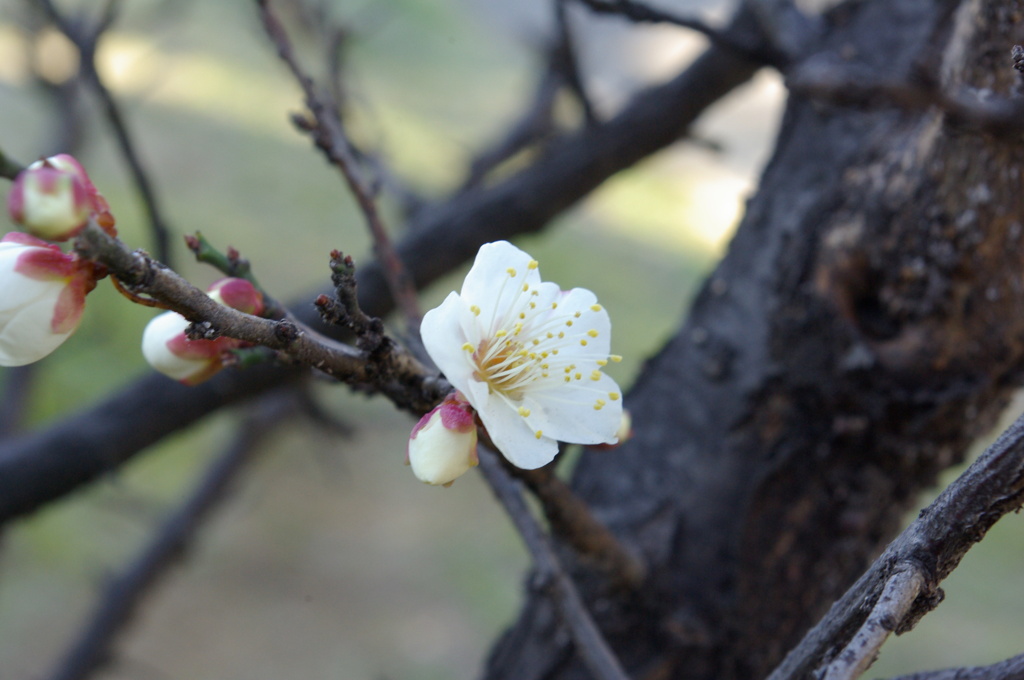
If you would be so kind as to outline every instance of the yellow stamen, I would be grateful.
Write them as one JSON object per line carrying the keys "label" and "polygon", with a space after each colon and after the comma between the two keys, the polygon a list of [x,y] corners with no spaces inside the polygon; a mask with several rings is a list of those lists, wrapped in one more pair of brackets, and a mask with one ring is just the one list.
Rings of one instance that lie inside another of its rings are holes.
{"label": "yellow stamen", "polygon": [[609,394],[609,398],[613,401],[618,401],[616,400],[620,399],[620,394],[616,392],[610,392]]}
{"label": "yellow stamen", "polygon": [[528,269],[533,270],[537,269],[539,263],[535,260],[531,260],[528,264]]}
{"label": "yellow stamen", "polygon": [[517,273],[515,269],[513,268],[509,268],[508,267],[507,272],[510,276],[511,277],[516,277]]}
{"label": "yellow stamen", "polygon": [[620,355],[610,355],[609,358],[613,363],[618,363],[622,361],[622,356]]}
{"label": "yellow stamen", "polygon": [[588,335],[593,338],[597,338],[599,334],[597,330],[592,329],[587,332],[587,336]]}
{"label": "yellow stamen", "polygon": [[605,401],[598,399],[595,403],[593,408],[595,409],[593,410],[601,410],[606,403]]}
{"label": "yellow stamen", "polygon": [[470,352],[474,352],[474,347],[469,343],[468,342],[463,344],[461,348],[466,351]]}
{"label": "yellow stamen", "polygon": [[594,370],[591,374],[590,378],[592,381],[596,381],[600,380],[602,375],[600,371],[598,370]]}
{"label": "yellow stamen", "polygon": [[591,311],[597,312],[601,311],[603,309],[601,305],[599,304],[595,304],[590,307]]}
{"label": "yellow stamen", "polygon": [[541,437],[542,439],[543,434],[541,430],[537,430],[535,433],[535,436],[538,441]]}
{"label": "yellow stamen", "polygon": [[583,346],[587,346],[587,344],[588,344],[586,339],[582,339],[581,338],[580,343]]}
{"label": "yellow stamen", "polygon": [[469,307],[471,311],[475,316],[479,316],[481,314],[481,310],[477,305],[473,305]]}
{"label": "yellow stamen", "polygon": [[524,407],[519,407],[518,410],[519,415],[525,418],[529,416],[531,412],[530,409],[528,409]]}

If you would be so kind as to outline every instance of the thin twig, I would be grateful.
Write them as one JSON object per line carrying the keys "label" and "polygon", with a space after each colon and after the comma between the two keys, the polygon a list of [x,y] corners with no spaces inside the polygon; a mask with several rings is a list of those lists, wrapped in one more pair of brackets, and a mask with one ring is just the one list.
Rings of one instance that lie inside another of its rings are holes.
{"label": "thin twig", "polygon": [[79,634],[50,675],[50,680],[85,680],[98,668],[110,661],[115,639],[137,610],[144,597],[176,561],[182,558],[211,512],[226,499],[229,486],[251,461],[270,430],[281,422],[282,400],[286,393],[275,393],[255,405],[250,416],[238,427],[235,439],[205,470],[192,490],[178,508],[172,512],[154,532],[152,538],[125,569],[110,581]]}
{"label": "thin twig", "polygon": [[636,588],[643,582],[646,572],[646,565],[636,554],[627,548],[594,516],[590,507],[583,501],[548,467],[532,470],[526,470],[510,467],[510,473],[524,482],[540,502],[554,534],[571,546],[580,555],[609,575],[611,581],[621,586]]}
{"label": "thin twig", "polygon": [[777,669],[769,676],[769,680],[802,680],[810,676],[814,668],[833,659],[852,638],[868,617],[893,574],[905,570],[919,570],[923,581],[920,593],[909,610],[897,621],[891,621],[891,627],[898,633],[910,630],[922,616],[935,607],[942,598],[938,584],[956,568],[964,554],[983,537],[989,528],[1003,515],[1019,509],[1024,501],[1024,415],[1022,415],[955,481],[902,532],[854,585],[836,602],[825,616],[787,656]]}
{"label": "thin twig", "polygon": [[658,9],[633,0],[576,0],[596,14],[605,14],[618,15],[636,23],[665,23],[689,29],[702,34],[717,46],[737,53],[752,60],[767,64],[776,64],[779,60],[779,56],[769,52],[764,44],[756,44],[739,37],[733,32],[716,28],[701,20],[691,17],[686,17]]}
{"label": "thin twig", "polygon": [[265,30],[275,46],[279,55],[303,90],[306,104],[314,119],[299,117],[292,119],[301,130],[311,135],[316,145],[340,171],[354,196],[365,219],[373,240],[375,253],[382,264],[392,294],[403,313],[410,333],[417,334],[421,317],[414,283],[404,265],[397,255],[379,214],[372,189],[359,174],[356,155],[345,131],[336,104],[317,88],[313,80],[300,66],[284,27],[272,11],[268,0],[256,0]]}
{"label": "thin twig", "polygon": [[577,59],[574,39],[569,19],[567,7],[569,0],[554,0],[555,21],[558,37],[553,52],[553,63],[580,104],[587,125],[595,125],[599,123],[593,106],[585,88]]}
{"label": "thin twig", "polygon": [[947,669],[917,673],[896,677],[889,680],[1024,680],[1024,653],[1003,661],[993,665]]}
{"label": "thin twig", "polygon": [[115,19],[119,2],[115,0],[109,0],[106,4],[100,18],[93,26],[85,28],[83,23],[73,22],[60,12],[51,0],[37,0],[56,27],[73,43],[79,52],[80,73],[99,99],[140,196],[148,219],[156,256],[160,261],[170,264],[172,260],[170,249],[170,230],[159,206],[159,202],[153,185],[137,151],[126,121],[117,102],[104,83],[96,67],[95,58],[99,40]]}
{"label": "thin twig", "polygon": [[578,652],[587,668],[596,680],[628,680],[628,677],[592,619],[571,579],[563,569],[550,541],[531,514],[522,496],[518,483],[510,477],[495,453],[486,447],[480,447],[479,454],[481,469],[492,490],[507,512],[523,539],[532,557],[541,582],[548,585],[554,602],[574,641]]}
{"label": "thin twig", "polygon": [[870,615],[850,642],[825,671],[824,680],[854,680],[866,671],[876,658],[881,647],[895,629],[904,619],[924,586],[924,577],[919,569],[911,567],[896,572],[891,576]]}

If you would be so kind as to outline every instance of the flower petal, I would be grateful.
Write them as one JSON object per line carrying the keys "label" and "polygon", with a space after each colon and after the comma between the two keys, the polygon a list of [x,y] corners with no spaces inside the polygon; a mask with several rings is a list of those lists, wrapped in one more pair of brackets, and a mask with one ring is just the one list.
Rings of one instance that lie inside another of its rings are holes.
{"label": "flower petal", "polygon": [[487,430],[493,443],[512,464],[523,469],[536,469],[552,461],[558,452],[557,442],[541,430],[542,434],[539,438],[535,429],[511,407],[495,395],[490,395],[491,398],[486,400],[481,404],[474,403],[479,415]]}
{"label": "flower petal", "polygon": [[473,315],[457,293],[451,292],[440,306],[427,312],[422,320],[421,329],[422,340],[429,355],[450,383],[457,389],[466,394],[474,369],[471,359],[471,353],[463,347],[468,343],[474,348],[479,341],[479,332],[475,333],[476,337],[467,337],[467,331],[473,331],[475,326]]}
{"label": "flower petal", "polygon": [[584,444],[615,443],[617,431],[621,422],[622,402],[619,388],[613,379],[602,373],[593,373],[558,387],[531,391],[525,395],[522,406],[531,412],[526,419],[531,428],[540,430],[546,435],[561,441]]}

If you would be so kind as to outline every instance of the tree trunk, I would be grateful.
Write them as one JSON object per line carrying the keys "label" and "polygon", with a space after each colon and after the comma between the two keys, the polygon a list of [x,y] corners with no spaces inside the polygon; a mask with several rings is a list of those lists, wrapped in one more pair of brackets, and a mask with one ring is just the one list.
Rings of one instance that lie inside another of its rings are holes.
{"label": "tree trunk", "polygon": [[[960,461],[970,444],[993,425],[1019,381],[1024,359],[1021,175],[1024,147],[1018,134],[997,136],[966,127],[936,109],[890,107],[873,100],[845,108],[793,94],[788,104],[775,152],[725,258],[709,278],[677,335],[648,364],[625,402],[633,414],[636,437],[617,451],[583,455],[572,485],[610,528],[649,561],[649,580],[636,592],[615,591],[569,552],[562,551],[592,612],[633,679],[694,678],[747,680],[764,677],[894,536],[906,512],[942,470]],[[791,70],[863,83],[934,79],[949,93],[967,87],[1012,97],[1017,78],[1009,55],[1024,14],[1022,2],[914,0],[867,0],[832,11],[817,46]],[[545,593],[529,592],[518,620],[494,647],[483,677],[489,680],[589,678]]]}

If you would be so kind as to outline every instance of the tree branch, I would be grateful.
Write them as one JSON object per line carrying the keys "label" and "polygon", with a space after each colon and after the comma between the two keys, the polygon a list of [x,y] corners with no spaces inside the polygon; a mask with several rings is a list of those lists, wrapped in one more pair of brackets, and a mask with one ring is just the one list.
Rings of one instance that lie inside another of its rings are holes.
{"label": "tree branch", "polygon": [[920,570],[911,567],[894,572],[890,577],[872,611],[858,632],[846,647],[825,670],[824,680],[854,680],[866,671],[875,660],[880,649],[888,637],[905,617],[924,586],[924,576]]}
{"label": "tree branch", "polygon": [[116,636],[129,621],[153,586],[177,560],[182,559],[207,518],[226,499],[229,486],[251,461],[268,432],[281,422],[282,393],[262,399],[238,428],[235,440],[213,461],[178,508],[168,515],[133,561],[106,585],[103,594],[78,635],[50,675],[50,680],[85,680],[97,669],[109,661]]}
{"label": "tree branch", "polygon": [[1019,680],[1024,677],[1024,653],[993,665],[948,669],[917,673],[897,677],[889,680]]}
{"label": "tree branch", "polygon": [[355,152],[345,130],[336,105],[326,94],[319,91],[311,77],[300,67],[284,28],[271,9],[269,0],[256,0],[265,31],[275,46],[279,55],[303,90],[306,104],[313,116],[313,121],[298,117],[293,120],[299,129],[311,136],[316,145],[341,172],[365,219],[373,241],[375,254],[382,265],[392,296],[397,302],[404,315],[409,334],[417,335],[421,317],[416,290],[402,261],[397,255],[381,219],[372,190],[359,174]]}
{"label": "tree branch", "polygon": [[103,34],[115,20],[118,0],[112,0],[107,3],[99,21],[89,28],[71,21],[57,9],[52,0],[37,0],[55,25],[77,47],[80,58],[80,73],[99,99],[116,138],[118,145],[138,190],[149,222],[157,259],[168,264],[173,262],[170,250],[170,231],[160,208],[155,190],[138,153],[119,105],[103,82],[96,67],[95,58],[98,43]]}
{"label": "tree branch", "polygon": [[771,675],[768,680],[795,680],[809,678],[815,667],[834,658],[842,646],[848,644],[880,599],[891,578],[899,572],[919,573],[923,581],[919,594],[911,607],[886,625],[897,632],[907,631],[942,598],[937,586],[958,564],[969,548],[982,539],[989,528],[1003,515],[1019,509],[1024,501],[1024,415],[1022,415],[955,481],[900,534],[866,572],[829,611]]}
{"label": "tree branch", "polygon": [[587,667],[596,680],[629,680],[627,676],[587,611],[571,579],[562,567],[549,540],[530,513],[515,481],[510,477],[495,453],[486,447],[480,447],[479,454],[481,471],[522,537],[533,558],[536,580],[540,587],[549,591]]}

